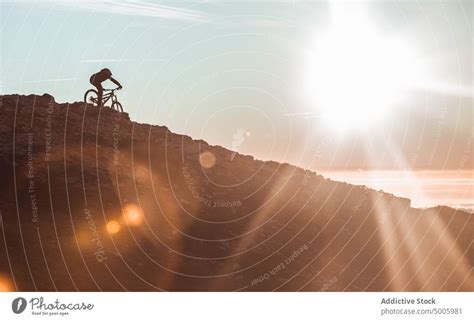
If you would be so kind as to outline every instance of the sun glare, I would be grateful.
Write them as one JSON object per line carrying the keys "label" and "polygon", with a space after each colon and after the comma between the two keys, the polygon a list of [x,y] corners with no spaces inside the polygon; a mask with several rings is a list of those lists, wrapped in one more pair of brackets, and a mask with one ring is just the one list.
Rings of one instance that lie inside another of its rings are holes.
{"label": "sun glare", "polygon": [[346,15],[339,18],[327,33],[317,36],[309,58],[308,91],[312,103],[316,106],[318,115],[326,125],[338,130],[352,128],[367,128],[381,121],[402,96],[411,82],[418,81],[419,73],[419,68],[413,48],[399,39],[393,39],[377,33],[375,28],[369,24],[366,15]]}

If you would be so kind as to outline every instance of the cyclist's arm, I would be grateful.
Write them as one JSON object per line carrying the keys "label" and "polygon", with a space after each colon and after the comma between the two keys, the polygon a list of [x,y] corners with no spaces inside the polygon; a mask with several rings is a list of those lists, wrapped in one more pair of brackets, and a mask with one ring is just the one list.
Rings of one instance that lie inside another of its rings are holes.
{"label": "cyclist's arm", "polygon": [[120,88],[122,88],[121,84],[115,79],[112,77],[109,78],[109,79]]}

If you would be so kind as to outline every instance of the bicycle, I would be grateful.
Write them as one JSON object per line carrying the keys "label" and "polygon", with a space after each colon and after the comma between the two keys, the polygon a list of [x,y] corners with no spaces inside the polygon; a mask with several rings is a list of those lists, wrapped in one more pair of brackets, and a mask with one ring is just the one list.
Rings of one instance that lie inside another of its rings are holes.
{"label": "bicycle", "polygon": [[[115,91],[120,89],[116,88],[114,89],[106,89],[102,90],[104,91],[102,98],[102,106],[105,107],[105,103],[107,103],[110,99],[112,102],[110,108],[117,111],[122,112],[124,111],[120,102],[119,103],[116,94],[115,96]],[[87,90],[84,96],[84,101],[85,103],[89,103],[97,107],[98,105],[98,94],[97,90],[93,89],[88,89],[90,90]]]}

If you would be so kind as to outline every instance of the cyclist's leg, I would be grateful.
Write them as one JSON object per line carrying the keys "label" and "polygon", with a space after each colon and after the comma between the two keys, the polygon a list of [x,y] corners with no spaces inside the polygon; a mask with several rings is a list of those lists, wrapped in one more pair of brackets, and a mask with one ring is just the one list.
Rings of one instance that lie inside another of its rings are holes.
{"label": "cyclist's leg", "polygon": [[96,88],[98,93],[98,107],[102,107],[103,90],[103,88],[101,84],[102,83],[95,83],[93,84]]}

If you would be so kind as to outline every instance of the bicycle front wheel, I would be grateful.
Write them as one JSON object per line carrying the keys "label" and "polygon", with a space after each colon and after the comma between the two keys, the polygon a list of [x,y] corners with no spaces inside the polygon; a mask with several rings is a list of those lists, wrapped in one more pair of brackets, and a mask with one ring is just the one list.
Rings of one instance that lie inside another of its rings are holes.
{"label": "bicycle front wheel", "polygon": [[118,102],[114,102],[111,106],[111,108],[120,112],[124,112],[123,111],[122,105]]}
{"label": "bicycle front wheel", "polygon": [[90,104],[91,104],[97,107],[98,97],[98,93],[97,91],[93,89],[88,89],[90,90],[87,90],[84,96],[84,102]]}

